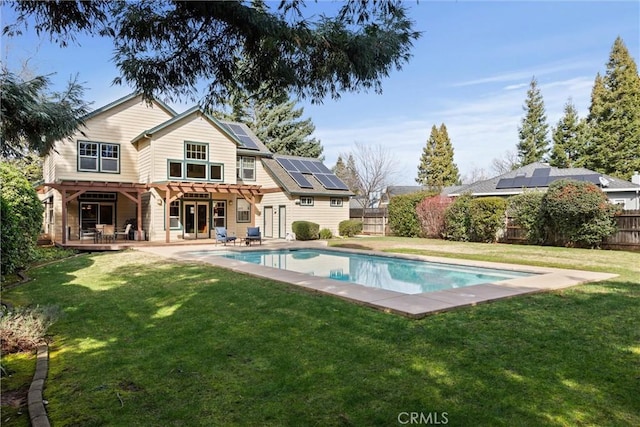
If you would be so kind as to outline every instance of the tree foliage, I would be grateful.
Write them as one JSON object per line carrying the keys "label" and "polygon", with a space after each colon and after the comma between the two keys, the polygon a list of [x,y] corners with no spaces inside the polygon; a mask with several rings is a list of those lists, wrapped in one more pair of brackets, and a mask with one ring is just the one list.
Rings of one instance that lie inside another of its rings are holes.
{"label": "tree foliage", "polygon": [[527,94],[527,98],[523,107],[525,114],[518,129],[519,135],[519,140],[517,147],[519,162],[519,166],[524,166],[535,162],[542,161],[548,151],[548,126],[543,98],[539,89],[537,81],[534,76],[531,81]]}
{"label": "tree foliage", "polygon": [[519,226],[525,233],[526,242],[533,244],[540,244],[544,243],[544,234],[543,232],[544,226],[541,215],[541,206],[545,193],[538,191],[524,191],[526,192],[509,197],[507,201],[507,213],[509,217],[513,219],[515,224]]}
{"label": "tree foliage", "polygon": [[555,181],[551,184],[542,201],[541,208],[541,215],[547,234],[547,242],[557,245],[584,247],[598,247],[604,238],[616,232],[615,215],[618,211],[618,207],[611,205],[602,190],[592,183],[567,179]]}
{"label": "tree foliage", "polygon": [[473,198],[470,194],[463,194],[455,199],[453,203],[447,207],[445,215],[444,238],[448,240],[461,241],[470,241],[470,216],[469,212],[470,208],[470,204]]}
{"label": "tree foliage", "polygon": [[0,155],[9,158],[17,158],[25,156],[30,150],[42,155],[47,154],[52,148],[55,142],[70,137],[83,126],[82,118],[88,111],[89,105],[82,99],[84,90],[76,79],[69,82],[65,91],[60,93],[50,92],[49,87],[51,83],[48,76],[37,76],[29,80],[25,81],[4,67],[0,74],[0,135],[1,147]]}
{"label": "tree foliage", "polygon": [[0,175],[1,191],[0,195],[1,211],[1,270],[3,275],[11,273],[28,265],[34,255],[34,250],[42,224],[43,207],[33,187],[16,167],[6,162],[0,164]]}
{"label": "tree foliage", "polygon": [[394,69],[400,69],[409,61],[412,44],[421,34],[413,30],[414,23],[408,18],[405,5],[397,0],[364,1],[352,0],[343,3],[334,16],[305,14],[305,2],[300,0],[270,5],[262,0],[190,2],[166,0],[142,0],[134,2],[83,2],[78,0],[65,2],[12,2],[8,4],[18,12],[18,21],[4,28],[5,35],[17,32],[33,17],[37,33],[47,33],[63,46],[78,33],[97,34],[114,38],[114,61],[121,72],[115,83],[128,82],[148,100],[163,94],[169,100],[197,99],[196,87],[202,80],[207,83],[203,106],[223,103],[235,89],[256,93],[262,84],[294,94],[299,98],[320,102],[327,96],[338,98],[341,92],[364,90],[381,91],[381,81]]}
{"label": "tree foliage", "polygon": [[417,217],[419,222],[421,232],[419,236],[433,238],[442,238],[444,234],[445,224],[445,215],[447,207],[453,202],[452,198],[439,195],[425,198],[417,205],[416,210]]}
{"label": "tree foliage", "polygon": [[341,155],[339,155],[336,164],[333,168],[333,171],[337,177],[341,179],[353,193],[357,195],[360,194],[361,189],[355,161],[352,154],[348,154],[346,164]]}
{"label": "tree foliage", "polygon": [[469,204],[469,228],[470,240],[476,242],[495,243],[499,236],[497,234],[504,230],[506,217],[505,214],[507,203],[505,199],[500,197],[482,197],[471,200]]}
{"label": "tree foliage", "polygon": [[580,118],[574,105],[570,99],[565,105],[563,116],[552,130],[553,147],[550,155],[549,162],[551,166],[562,168],[578,167],[582,165],[584,161],[587,139],[586,121]]}
{"label": "tree foliage", "polygon": [[454,150],[449,137],[446,126],[443,122],[440,127],[432,126],[431,132],[423,151],[418,168],[418,175],[415,182],[426,187],[436,189],[451,185],[457,185],[460,181],[460,177],[458,168],[454,161]]}
{"label": "tree foliage", "polygon": [[640,169],[640,79],[637,66],[621,38],[619,36],[614,42],[604,76],[597,75],[591,95],[591,103],[587,120],[590,132],[590,136],[585,167],[600,172],[628,180],[634,172]]}
{"label": "tree foliage", "polygon": [[396,236],[409,237],[418,237],[422,234],[416,208],[419,203],[426,198],[434,195],[435,192],[427,191],[401,195],[392,197],[388,206],[390,232]]}

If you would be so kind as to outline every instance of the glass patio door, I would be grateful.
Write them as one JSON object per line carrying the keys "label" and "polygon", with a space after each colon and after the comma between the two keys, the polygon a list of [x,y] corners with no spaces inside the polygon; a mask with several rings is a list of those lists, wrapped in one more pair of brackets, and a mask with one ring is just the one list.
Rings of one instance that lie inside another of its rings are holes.
{"label": "glass patio door", "polygon": [[184,238],[198,239],[199,238],[209,238],[209,219],[208,214],[209,206],[209,202],[184,202]]}

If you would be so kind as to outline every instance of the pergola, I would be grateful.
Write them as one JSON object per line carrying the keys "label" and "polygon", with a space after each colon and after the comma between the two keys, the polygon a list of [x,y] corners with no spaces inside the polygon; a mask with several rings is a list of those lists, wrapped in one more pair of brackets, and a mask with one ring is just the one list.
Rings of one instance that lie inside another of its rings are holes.
{"label": "pergola", "polygon": [[[261,189],[261,185],[225,184],[172,181],[157,183],[131,183],[109,182],[77,181],[62,181],[58,183],[45,183],[40,186],[40,191],[47,191],[47,187],[55,189],[62,195],[62,243],[67,244],[67,233],[63,231],[67,229],[67,204],[87,192],[118,192],[136,204],[137,212],[137,221],[136,225],[138,240],[142,239],[142,194],[154,189],[160,193],[164,192],[165,206],[170,207],[170,203],[182,197],[185,193],[200,192],[231,194],[236,194],[246,199],[255,209],[256,198],[261,195],[280,190],[278,189]],[[170,224],[169,209],[165,209],[165,224]],[[166,243],[170,243],[170,229],[166,226]]]}

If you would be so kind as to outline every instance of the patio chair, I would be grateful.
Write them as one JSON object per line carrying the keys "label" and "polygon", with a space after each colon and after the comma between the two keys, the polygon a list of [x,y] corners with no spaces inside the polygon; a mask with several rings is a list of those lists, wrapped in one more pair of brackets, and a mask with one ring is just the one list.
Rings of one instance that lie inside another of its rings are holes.
{"label": "patio chair", "polygon": [[215,227],[216,239],[216,245],[218,241],[219,242],[223,242],[225,246],[227,242],[233,242],[235,246],[235,244],[237,237],[235,236],[229,236],[227,231],[225,227]]}
{"label": "patio chair", "polygon": [[121,235],[125,236],[125,240],[129,240],[129,233],[131,229],[132,224],[130,223],[128,223],[125,228],[124,231],[115,231],[114,235],[114,239],[117,240],[118,236]]}
{"label": "patio chair", "polygon": [[246,245],[249,246],[253,241],[257,241],[261,244],[261,235],[260,228],[258,227],[251,227],[247,228],[247,234],[245,238]]}
{"label": "patio chair", "polygon": [[115,226],[113,225],[105,224],[102,229],[102,239],[108,242],[112,242],[115,238]]}

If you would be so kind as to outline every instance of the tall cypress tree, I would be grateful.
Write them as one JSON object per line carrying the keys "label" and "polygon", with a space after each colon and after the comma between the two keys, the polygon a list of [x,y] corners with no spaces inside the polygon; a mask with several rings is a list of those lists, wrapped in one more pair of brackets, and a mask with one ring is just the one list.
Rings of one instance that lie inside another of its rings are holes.
{"label": "tall cypress tree", "polygon": [[356,194],[361,194],[361,186],[359,181],[354,158],[352,154],[349,154],[346,164],[341,155],[339,155],[335,165],[333,171],[337,177],[341,179],[347,186],[350,190]]}
{"label": "tall cypress tree", "polygon": [[552,131],[553,147],[549,158],[551,166],[562,168],[576,167],[582,165],[584,161],[586,146],[586,123],[585,119],[580,119],[576,109],[570,98],[565,105],[563,117],[558,122],[556,126]]}
{"label": "tall cypress tree", "polygon": [[630,55],[622,39],[618,37],[614,42],[610,55],[605,75],[601,77],[599,73],[596,77],[591,97],[591,103],[587,120],[590,136],[588,155],[585,166],[591,169],[629,180],[634,170],[640,170],[640,79],[636,63]]}
{"label": "tall cypress tree", "polygon": [[443,122],[438,130],[435,125],[432,128],[431,133],[423,152],[418,170],[418,175],[416,182],[430,188],[441,188],[450,185],[454,185],[460,182],[460,177],[458,168],[454,161],[454,150],[450,140],[446,126]]}
{"label": "tall cypress tree", "polygon": [[527,97],[523,109],[526,113],[522,120],[519,130],[519,142],[517,146],[519,161],[519,166],[523,166],[532,163],[543,160],[549,150],[548,131],[548,127],[543,98],[537,84],[537,80],[533,76],[527,93]]}

